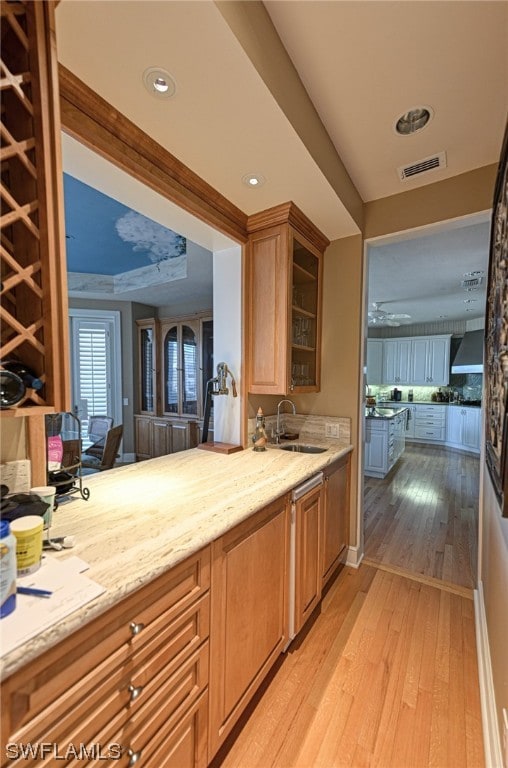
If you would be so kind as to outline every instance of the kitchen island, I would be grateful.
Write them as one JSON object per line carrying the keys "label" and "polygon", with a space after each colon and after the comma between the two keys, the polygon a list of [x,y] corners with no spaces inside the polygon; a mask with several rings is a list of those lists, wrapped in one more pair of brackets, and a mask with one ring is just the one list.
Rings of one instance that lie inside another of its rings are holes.
{"label": "kitchen island", "polygon": [[[224,740],[276,658],[288,644],[290,549],[290,490],[322,471],[325,477],[322,494],[314,492],[301,510],[301,525],[297,532],[297,586],[313,584],[319,601],[328,563],[347,551],[347,527],[337,530],[333,519],[348,518],[349,456],[352,446],[333,439],[321,444],[326,450],[319,454],[291,453],[272,446],[265,452],[243,451],[226,456],[196,449],[116,469],[86,479],[91,493],[89,502],[75,499],[56,510],[52,536],[74,535],[77,543],[71,552],[90,564],[88,576],[107,589],[102,595],[2,658],[2,731],[17,743],[40,740],[46,742],[120,744],[123,758],[114,764],[131,765],[143,751],[146,766],[175,765],[205,766]],[[335,540],[337,553],[329,558],[330,544]],[[64,559],[69,554],[64,551],[47,556]]]}
{"label": "kitchen island", "polygon": [[368,407],[366,413],[364,474],[371,477],[384,478],[390,472],[405,450],[405,438],[407,409],[403,407]]}

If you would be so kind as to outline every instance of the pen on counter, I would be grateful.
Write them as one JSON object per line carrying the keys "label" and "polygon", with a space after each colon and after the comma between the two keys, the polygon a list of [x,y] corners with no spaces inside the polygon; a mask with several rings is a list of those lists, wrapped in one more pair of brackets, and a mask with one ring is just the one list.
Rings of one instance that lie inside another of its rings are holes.
{"label": "pen on counter", "polygon": [[53,594],[51,591],[29,587],[17,586],[16,593],[34,596],[49,598]]}

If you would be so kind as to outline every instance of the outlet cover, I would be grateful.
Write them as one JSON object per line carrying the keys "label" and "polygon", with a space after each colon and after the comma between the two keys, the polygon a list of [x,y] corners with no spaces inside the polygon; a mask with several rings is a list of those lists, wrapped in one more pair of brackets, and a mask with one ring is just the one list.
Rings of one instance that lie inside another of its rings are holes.
{"label": "outlet cover", "polygon": [[338,438],[339,436],[339,425],[334,423],[326,423],[325,426],[325,436],[327,437]]}

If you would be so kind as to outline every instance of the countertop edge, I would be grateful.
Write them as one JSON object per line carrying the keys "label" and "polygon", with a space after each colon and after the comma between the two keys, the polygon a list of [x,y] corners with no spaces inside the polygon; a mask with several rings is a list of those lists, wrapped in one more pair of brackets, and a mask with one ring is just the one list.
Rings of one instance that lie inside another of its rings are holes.
{"label": "countertop edge", "polygon": [[[354,450],[352,444],[335,445],[332,441],[303,440],[299,442],[310,442],[327,447],[327,453],[312,454],[312,463],[300,472],[296,483],[294,477],[287,481],[282,473],[276,488],[272,491],[264,494],[257,505],[247,504],[235,511],[233,521],[230,517],[221,524],[214,520],[214,526],[204,531],[198,531],[190,538],[180,536],[176,538],[174,548],[169,551],[164,561],[144,574],[138,574],[131,580],[123,581],[114,588],[107,588],[104,593],[72,613],[57,624],[45,630],[0,658],[0,681],[5,680],[27,664],[37,658],[84,626],[103,614],[111,607],[159,577],[195,553],[209,545],[226,532],[250,517],[269,503],[291,491],[294,487]],[[288,456],[293,468],[302,456],[309,458],[308,454],[292,454],[280,451]],[[86,575],[101,584],[100,569],[92,568]],[[73,554],[72,550],[64,550],[56,555],[57,559],[63,559]],[[201,457],[212,455],[207,452],[190,449]],[[127,466],[101,474],[104,476],[113,472],[121,473]],[[247,455],[251,452],[247,449],[234,456]],[[86,551],[76,553],[87,561]],[[269,446],[268,451],[278,450],[278,446]],[[60,535],[58,531],[52,535]],[[142,462],[146,465],[150,462]]]}

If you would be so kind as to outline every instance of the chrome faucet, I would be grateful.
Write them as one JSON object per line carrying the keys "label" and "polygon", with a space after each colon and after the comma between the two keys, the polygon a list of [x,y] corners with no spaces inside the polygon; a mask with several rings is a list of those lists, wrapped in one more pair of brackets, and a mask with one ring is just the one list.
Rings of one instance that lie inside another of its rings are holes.
{"label": "chrome faucet", "polygon": [[275,441],[278,445],[280,442],[280,437],[283,432],[280,428],[280,409],[281,405],[285,403],[289,403],[292,407],[293,415],[296,415],[296,407],[293,401],[289,399],[283,399],[278,403],[277,410],[277,418],[275,436]]}

